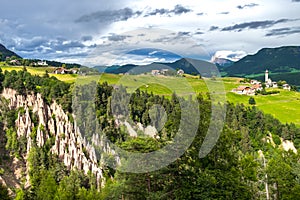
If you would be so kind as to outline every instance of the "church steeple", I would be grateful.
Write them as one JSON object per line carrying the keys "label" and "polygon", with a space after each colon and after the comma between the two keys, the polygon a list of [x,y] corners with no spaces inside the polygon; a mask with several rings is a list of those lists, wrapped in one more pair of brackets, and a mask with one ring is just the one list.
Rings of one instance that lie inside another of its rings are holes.
{"label": "church steeple", "polygon": [[265,81],[266,83],[270,80],[269,79],[268,73],[269,73],[267,69],[265,72]]}

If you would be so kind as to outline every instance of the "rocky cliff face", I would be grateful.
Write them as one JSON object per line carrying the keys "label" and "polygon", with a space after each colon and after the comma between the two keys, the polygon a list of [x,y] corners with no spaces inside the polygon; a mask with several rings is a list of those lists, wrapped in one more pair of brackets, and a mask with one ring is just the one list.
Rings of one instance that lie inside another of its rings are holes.
{"label": "rocky cliff face", "polygon": [[[25,160],[30,150],[33,139],[31,136],[32,129],[36,126],[33,121],[32,115],[36,115],[38,124],[37,128],[36,141],[38,146],[42,147],[50,137],[55,137],[55,144],[51,147],[51,152],[59,156],[59,157],[70,170],[74,169],[83,170],[86,174],[90,171],[97,178],[98,186],[103,186],[105,180],[104,180],[102,167],[98,165],[100,158],[96,156],[95,148],[87,142],[85,138],[81,134],[78,127],[76,126],[76,122],[71,122],[68,116],[58,104],[54,101],[51,105],[47,105],[40,94],[33,94],[25,96],[18,95],[16,91],[11,89],[5,88],[3,91],[2,96],[10,101],[9,104],[10,109],[14,109],[22,107],[24,108],[24,112],[19,112],[16,122],[18,138],[22,136],[27,138],[27,150]],[[100,145],[103,152],[114,154],[114,152],[109,148],[109,144],[101,142],[98,135],[93,135],[93,145]],[[28,181],[29,177],[27,177],[27,183]],[[28,169],[28,163],[27,165],[27,171]]]}

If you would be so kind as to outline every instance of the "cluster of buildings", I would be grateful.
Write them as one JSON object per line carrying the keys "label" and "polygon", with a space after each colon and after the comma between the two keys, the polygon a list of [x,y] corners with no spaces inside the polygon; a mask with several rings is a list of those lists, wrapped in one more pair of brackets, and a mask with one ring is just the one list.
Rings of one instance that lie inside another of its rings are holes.
{"label": "cluster of buildings", "polygon": [[70,69],[66,69],[62,67],[58,67],[60,68],[56,68],[53,73],[56,74],[77,74],[78,73],[78,69],[74,68]]}
{"label": "cluster of buildings", "polygon": [[[153,76],[162,75],[167,75],[167,74],[169,71],[169,69],[162,69],[160,70],[152,70],[151,73]],[[177,72],[177,75],[183,75],[184,73],[185,72],[181,69],[180,68]]]}
{"label": "cluster of buildings", "polygon": [[[47,62],[45,61],[39,61],[37,62],[32,62],[31,65],[36,66],[48,66]],[[15,59],[11,60],[8,62],[12,65],[15,65],[20,66],[22,64],[19,60]]]}
{"label": "cluster of buildings", "polygon": [[[236,93],[237,94],[252,95],[256,95],[254,94],[258,91],[260,91],[263,89],[262,84],[260,81],[256,80],[250,80],[250,82],[251,86],[239,86],[239,87],[232,90],[232,92]],[[264,85],[265,83],[266,88],[278,88],[278,86],[277,82],[272,81],[269,77],[269,73],[267,69],[265,72],[265,80]],[[282,88],[286,90],[290,90],[291,88],[289,84],[284,84],[283,83]]]}
{"label": "cluster of buildings", "polygon": [[48,66],[47,62],[45,61],[37,61],[39,62],[34,62],[33,65],[40,66]]}
{"label": "cluster of buildings", "polygon": [[231,91],[237,94],[250,95],[255,95],[256,91],[261,91],[263,89],[261,85],[262,84],[254,84],[250,86],[237,86],[239,87],[234,89]]}

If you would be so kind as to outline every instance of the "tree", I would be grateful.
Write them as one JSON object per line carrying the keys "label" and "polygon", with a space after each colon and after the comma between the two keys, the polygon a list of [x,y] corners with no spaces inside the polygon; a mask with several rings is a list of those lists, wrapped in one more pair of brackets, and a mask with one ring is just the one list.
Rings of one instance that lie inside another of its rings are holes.
{"label": "tree", "polygon": [[0,183],[0,199],[3,200],[10,200],[11,198],[9,196],[7,188]]}
{"label": "tree", "polygon": [[57,188],[56,198],[59,199],[63,200],[76,199],[76,195],[78,194],[80,187],[80,180],[78,176],[78,172],[71,171],[71,172],[70,176],[67,176],[63,178],[59,185],[58,190]]}
{"label": "tree", "polygon": [[248,101],[250,105],[255,105],[256,103],[255,99],[252,97],[250,97]]}
{"label": "tree", "polygon": [[41,179],[41,182],[38,188],[36,193],[37,195],[37,199],[44,200],[50,200],[54,199],[55,195],[57,191],[57,185],[55,180],[52,174],[47,171],[45,171],[42,173],[43,175]]}
{"label": "tree", "polygon": [[1,93],[3,88],[2,83],[5,77],[4,76],[2,72],[2,70],[0,67],[0,91]]}

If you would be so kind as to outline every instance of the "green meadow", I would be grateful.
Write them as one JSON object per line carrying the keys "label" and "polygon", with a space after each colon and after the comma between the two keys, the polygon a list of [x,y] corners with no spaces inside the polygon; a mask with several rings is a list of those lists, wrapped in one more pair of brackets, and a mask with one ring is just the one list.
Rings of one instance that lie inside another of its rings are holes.
{"label": "green meadow", "polygon": [[[240,83],[241,78],[234,78],[228,77],[215,80],[207,79],[200,79],[196,76],[176,77],[141,75],[128,75],[124,76],[112,74],[102,74],[101,76],[85,77],[78,77],[78,83],[83,83],[87,80],[92,80],[102,82],[107,82],[110,84],[119,85],[121,84],[125,86],[130,93],[138,88],[143,90],[168,97],[170,97],[174,91],[178,95],[186,97],[196,93],[201,93],[206,94],[207,92],[214,93],[215,90],[222,90],[222,85],[226,95],[226,101],[234,103],[242,103],[245,105],[250,106],[248,102],[249,96],[232,93],[231,90],[243,84]],[[300,92],[296,92],[277,89],[281,93],[270,95],[260,95],[254,96],[256,102],[255,106],[264,112],[272,115],[284,123],[294,123],[300,127]],[[209,91],[207,85],[211,86]],[[217,82],[219,84],[211,84]]]}
{"label": "green meadow", "polygon": [[[55,74],[51,73],[55,70],[55,67],[26,67],[27,71],[32,74],[41,76],[45,74],[47,70],[50,76],[53,76],[59,79],[60,80],[67,82],[72,83],[77,80],[77,75],[75,74],[68,74],[64,75],[60,74]],[[23,66],[8,66],[0,65],[2,71],[8,70],[6,71],[13,71],[11,70],[19,71],[23,69]]]}
{"label": "green meadow", "polygon": [[[105,74],[89,76],[82,76],[70,74],[62,75],[49,73],[50,76],[54,76],[60,80],[77,84],[84,84],[91,81],[102,82],[100,83],[107,82],[113,85],[122,85],[126,87],[129,92],[133,92],[138,88],[145,91],[152,92],[159,95],[164,95],[168,98],[170,98],[173,92],[181,96],[186,97],[200,93],[205,94],[209,92],[211,96],[219,93],[222,101],[228,101],[234,103],[243,103],[244,105],[248,105],[249,96],[236,94],[231,92],[232,89],[242,85],[240,82],[241,78],[229,78],[231,77],[212,79],[201,79],[197,76],[186,75],[185,77],[156,76],[148,75],[127,75]],[[264,112],[272,115],[284,123],[294,123],[300,127],[300,93],[290,91],[280,90],[280,94],[269,95],[265,96],[261,95],[254,96],[256,102],[255,106]],[[45,74],[45,71],[52,72],[55,68],[45,67],[27,67],[27,71],[33,74],[40,75]],[[22,67],[2,66],[1,67],[3,71],[8,70],[8,71],[15,70],[17,71],[22,70]],[[226,93],[226,99],[222,98],[222,91]]]}

